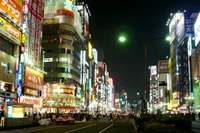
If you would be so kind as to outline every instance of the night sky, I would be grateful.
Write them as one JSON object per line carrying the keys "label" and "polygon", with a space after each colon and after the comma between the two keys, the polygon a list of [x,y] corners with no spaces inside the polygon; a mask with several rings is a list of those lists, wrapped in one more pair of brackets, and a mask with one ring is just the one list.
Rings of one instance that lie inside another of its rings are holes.
{"label": "night sky", "polygon": [[[144,83],[144,49],[142,45],[134,41],[132,38],[136,39],[143,43],[154,38],[168,35],[168,27],[165,25],[171,13],[187,10],[188,11],[194,11],[192,10],[200,11],[200,0],[136,0],[125,0],[121,1],[109,0],[85,0],[89,7],[91,13],[90,22],[90,30],[92,37],[92,45],[97,48],[103,48],[104,52],[104,60],[108,67],[108,71],[110,72],[110,76],[113,78],[115,86],[119,83],[121,89],[123,89],[128,92],[128,97],[132,99],[136,99],[136,93],[138,92],[142,93],[142,87]],[[158,60],[165,59],[168,54],[169,56],[169,43],[163,39],[150,44],[148,48],[148,65],[157,65]],[[118,35],[122,32],[126,33],[130,39],[127,43],[122,45],[118,41]]]}

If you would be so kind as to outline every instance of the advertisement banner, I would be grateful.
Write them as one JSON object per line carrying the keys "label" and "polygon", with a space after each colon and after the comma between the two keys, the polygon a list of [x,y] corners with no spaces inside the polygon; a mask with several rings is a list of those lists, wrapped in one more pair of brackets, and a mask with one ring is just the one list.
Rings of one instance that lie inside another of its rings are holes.
{"label": "advertisement banner", "polygon": [[30,24],[31,18],[31,11],[30,13],[31,7],[30,8],[31,4],[31,0],[23,0],[23,11],[22,9],[23,14],[22,23],[23,23],[23,27],[26,27],[26,29],[23,29],[24,34],[25,32],[26,37],[26,41],[24,43],[24,49],[26,57],[29,57],[29,54],[28,56],[30,49],[30,43],[29,45],[30,41],[29,43],[30,39],[30,26],[31,22]]}
{"label": "advertisement banner", "polygon": [[29,54],[30,52],[29,58],[30,56],[29,60],[30,59],[32,63],[35,63],[35,39],[36,29],[35,31],[36,27],[36,11],[37,5],[36,0],[34,0],[32,1],[31,10],[31,18],[30,33],[30,49]]}
{"label": "advertisement banner", "polygon": [[43,73],[40,72],[28,66],[26,66],[24,80],[24,86],[28,87],[41,91],[43,90],[43,75],[44,77]]}
{"label": "advertisement banner", "polygon": [[1,17],[0,18],[0,33],[7,37],[19,45],[20,45],[21,41],[21,32],[15,28],[15,27],[10,24],[4,19]]}
{"label": "advertisement banner", "polygon": [[158,73],[169,73],[168,62],[168,60],[162,60],[158,61]]}
{"label": "advertisement banner", "polygon": [[89,33],[89,14],[87,10],[86,9],[85,7],[84,10],[84,24],[83,29],[84,27],[83,32],[84,30],[84,35],[87,37]]}
{"label": "advertisement banner", "polygon": [[178,41],[179,42],[180,42],[184,35],[184,17],[182,17],[179,21],[176,27],[176,33]]}
{"label": "advertisement banner", "polygon": [[22,4],[22,0],[0,0],[0,11],[5,13],[12,19],[16,22],[19,22],[17,23],[21,24],[21,18]]}
{"label": "advertisement banner", "polygon": [[185,21],[184,19],[185,25],[185,34],[186,36],[190,36],[194,34],[194,24],[198,16],[198,13],[189,12],[185,12],[184,15],[184,17]]}
{"label": "advertisement banner", "polygon": [[196,21],[194,25],[195,39],[195,46],[197,46],[200,41],[200,15],[198,15],[198,19],[197,17]]}
{"label": "advertisement banner", "polygon": [[39,60],[39,56],[40,50],[39,49],[41,41],[40,42],[41,31],[41,27],[42,13],[42,1],[40,0],[38,0],[37,6],[37,10],[36,25],[36,29],[35,44],[35,62],[36,66],[38,66]]}
{"label": "advertisement banner", "polygon": [[176,34],[176,26],[178,22],[182,17],[183,15],[183,13],[175,13],[173,17],[170,22],[169,27],[169,34],[171,38],[170,43],[171,44],[175,38]]}
{"label": "advertisement banner", "polygon": [[83,41],[82,31],[83,33],[82,26],[82,19],[80,15],[80,13],[79,13],[77,8],[75,8],[74,11],[74,16],[75,14],[74,21],[74,26],[78,34]]}

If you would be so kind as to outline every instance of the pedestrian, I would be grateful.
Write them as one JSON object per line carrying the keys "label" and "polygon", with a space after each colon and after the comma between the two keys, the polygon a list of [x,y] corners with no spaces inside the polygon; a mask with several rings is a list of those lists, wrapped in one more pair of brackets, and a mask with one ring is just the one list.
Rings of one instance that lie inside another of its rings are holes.
{"label": "pedestrian", "polygon": [[110,114],[110,121],[112,121],[113,120],[113,116],[111,112]]}
{"label": "pedestrian", "polygon": [[120,120],[120,116],[121,115],[117,114],[118,115],[118,119],[116,120]]}

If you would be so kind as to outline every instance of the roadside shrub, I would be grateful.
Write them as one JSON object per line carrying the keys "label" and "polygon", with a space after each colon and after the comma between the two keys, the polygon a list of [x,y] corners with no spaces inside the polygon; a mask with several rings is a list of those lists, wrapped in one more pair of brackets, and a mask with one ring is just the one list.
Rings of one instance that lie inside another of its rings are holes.
{"label": "roadside shrub", "polygon": [[167,124],[152,122],[152,123],[150,122],[146,122],[148,123],[143,123],[142,125],[142,129],[143,129],[142,133],[189,133],[189,132],[181,130],[176,129],[172,126],[166,125]]}

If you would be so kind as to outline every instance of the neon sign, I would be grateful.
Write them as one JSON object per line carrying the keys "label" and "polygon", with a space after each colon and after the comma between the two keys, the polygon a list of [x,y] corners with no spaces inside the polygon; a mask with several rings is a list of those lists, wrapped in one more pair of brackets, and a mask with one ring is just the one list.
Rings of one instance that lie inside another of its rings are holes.
{"label": "neon sign", "polygon": [[72,12],[74,7],[74,3],[73,5],[74,0],[63,0],[64,8],[66,10],[68,10]]}
{"label": "neon sign", "polygon": [[22,85],[21,87],[22,83],[22,63],[19,63],[18,73],[17,86],[17,96],[20,97],[22,92]]}

